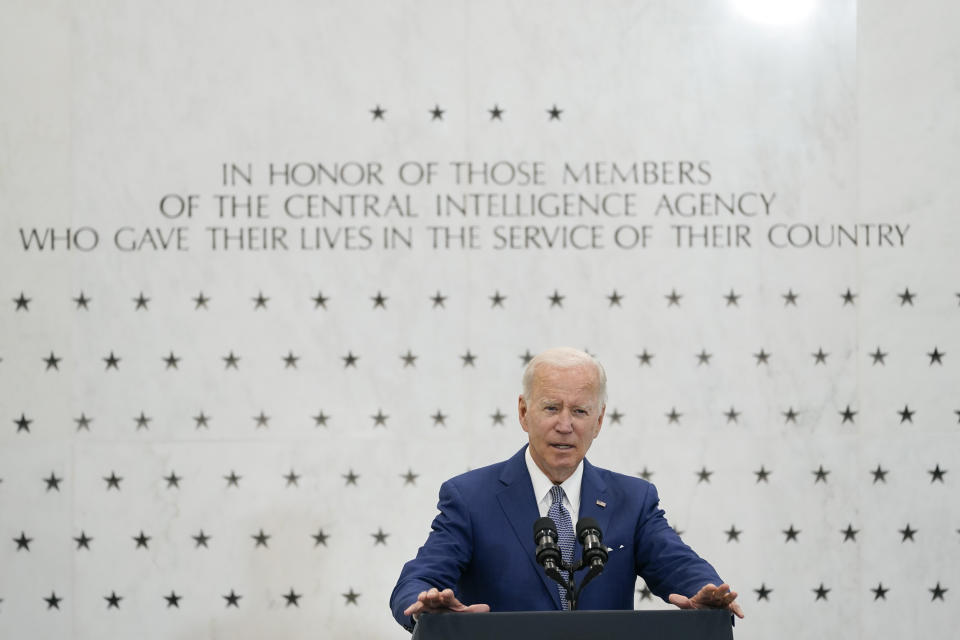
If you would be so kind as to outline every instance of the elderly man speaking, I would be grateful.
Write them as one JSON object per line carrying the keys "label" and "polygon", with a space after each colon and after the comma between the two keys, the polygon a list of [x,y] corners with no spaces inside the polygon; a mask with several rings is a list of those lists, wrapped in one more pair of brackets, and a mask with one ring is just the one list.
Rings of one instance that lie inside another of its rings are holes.
{"label": "elderly man speaking", "polygon": [[609,555],[602,573],[580,594],[578,609],[633,609],[636,576],[641,576],[653,593],[681,608],[721,608],[743,617],[736,595],[720,578],[712,566],[686,545],[666,522],[655,487],[644,480],[595,467],[584,456],[601,430],[605,411],[606,375],[600,363],[587,353],[571,348],[552,348],[532,358],[524,372],[518,406],[519,422],[528,436],[529,443],[508,460],[454,477],[440,486],[438,513],[426,542],[402,570],[389,602],[398,623],[411,630],[420,614],[443,611],[460,612],[559,610],[570,608],[565,588],[548,578],[537,561],[532,529],[537,519],[548,515],[556,523],[565,562],[573,560],[572,523],[590,517],[599,525]]}

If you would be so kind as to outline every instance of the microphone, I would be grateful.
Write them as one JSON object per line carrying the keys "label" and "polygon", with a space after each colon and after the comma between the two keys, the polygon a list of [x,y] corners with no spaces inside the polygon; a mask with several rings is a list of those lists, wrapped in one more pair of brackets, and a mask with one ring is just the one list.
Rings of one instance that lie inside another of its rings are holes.
{"label": "microphone", "polygon": [[608,558],[608,553],[604,545],[602,545],[602,534],[598,524],[595,519],[587,517],[579,520],[576,527],[576,535],[583,548],[582,562],[584,566],[602,569]]}
{"label": "microphone", "polygon": [[562,561],[560,549],[556,543],[558,536],[555,523],[550,517],[541,517],[534,524],[534,540],[536,544],[536,561],[549,573],[557,570],[559,563]]}

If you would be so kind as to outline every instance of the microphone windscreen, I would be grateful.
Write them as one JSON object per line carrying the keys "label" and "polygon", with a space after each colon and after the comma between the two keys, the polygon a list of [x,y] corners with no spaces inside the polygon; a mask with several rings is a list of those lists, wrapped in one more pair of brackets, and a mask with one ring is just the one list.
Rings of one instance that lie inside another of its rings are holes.
{"label": "microphone windscreen", "polygon": [[595,530],[598,537],[602,542],[602,534],[596,520],[589,517],[584,517],[579,520],[576,526],[576,533],[577,539],[582,541],[584,532],[589,529]]}
{"label": "microphone windscreen", "polygon": [[556,527],[555,523],[550,517],[540,517],[534,524],[533,531],[535,543],[537,542],[541,531],[548,530],[551,532],[551,537],[557,538]]}

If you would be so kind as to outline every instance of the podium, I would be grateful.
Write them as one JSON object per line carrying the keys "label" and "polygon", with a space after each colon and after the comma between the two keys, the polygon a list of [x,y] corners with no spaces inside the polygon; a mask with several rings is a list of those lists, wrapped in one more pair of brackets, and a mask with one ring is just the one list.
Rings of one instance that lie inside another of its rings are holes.
{"label": "podium", "polygon": [[413,634],[413,640],[529,640],[533,638],[547,638],[557,640],[732,640],[731,613],[723,610],[666,610],[662,611],[571,611],[427,614],[420,617]]}

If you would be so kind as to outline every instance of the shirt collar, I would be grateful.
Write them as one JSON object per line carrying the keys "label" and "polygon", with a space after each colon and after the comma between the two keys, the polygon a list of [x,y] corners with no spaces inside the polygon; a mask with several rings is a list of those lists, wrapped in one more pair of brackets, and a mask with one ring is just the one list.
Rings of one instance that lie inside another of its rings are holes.
{"label": "shirt collar", "polygon": [[[548,508],[551,501],[550,492],[553,483],[536,464],[532,457],[529,446],[525,450],[525,460],[534,490],[535,499],[539,505],[545,503]],[[572,474],[560,485],[563,489],[565,494],[565,506],[572,515],[575,522],[579,515],[580,496],[583,471],[583,463],[582,459]]]}

